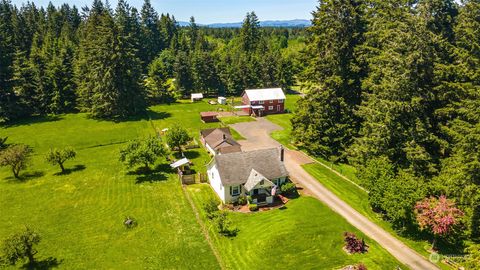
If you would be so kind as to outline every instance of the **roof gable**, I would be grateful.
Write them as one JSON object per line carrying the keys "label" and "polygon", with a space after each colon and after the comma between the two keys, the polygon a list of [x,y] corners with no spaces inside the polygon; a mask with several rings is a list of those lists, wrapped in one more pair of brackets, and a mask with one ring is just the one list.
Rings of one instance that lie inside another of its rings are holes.
{"label": "roof gable", "polygon": [[245,93],[250,101],[258,101],[277,100],[283,100],[287,99],[281,88],[271,88],[269,89],[255,89],[245,90]]}
{"label": "roof gable", "polygon": [[269,184],[269,186],[274,186],[274,185],[271,181],[261,174],[254,169],[252,169],[246,183],[244,185],[245,189],[249,192],[257,186],[262,181],[263,181]]}

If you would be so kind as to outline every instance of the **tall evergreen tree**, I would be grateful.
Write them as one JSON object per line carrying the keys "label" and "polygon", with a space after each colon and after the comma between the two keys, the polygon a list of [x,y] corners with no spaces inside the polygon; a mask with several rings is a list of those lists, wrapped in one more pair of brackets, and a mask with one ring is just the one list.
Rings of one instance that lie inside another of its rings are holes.
{"label": "tall evergreen tree", "polygon": [[463,208],[470,230],[470,234],[474,237],[480,237],[480,135],[480,36],[477,31],[480,27],[480,0],[469,0],[461,9],[458,18],[458,24],[455,28],[456,45],[455,52],[455,60],[452,65],[456,79],[448,84],[455,94],[449,96],[452,101],[444,111],[450,120],[441,127],[446,134],[448,139],[452,144],[451,155],[443,161],[441,174],[435,180],[437,192],[456,199],[459,205]]}
{"label": "tall evergreen tree", "polygon": [[142,47],[141,54],[141,59],[145,67],[153,61],[153,60],[160,52],[165,46],[163,43],[162,36],[160,31],[159,18],[157,13],[151,4],[150,0],[145,0],[142,7],[141,12]]}
{"label": "tall evergreen tree", "polygon": [[295,137],[298,142],[314,153],[333,160],[345,159],[345,149],[350,146],[358,128],[358,120],[354,114],[355,107],[360,103],[361,81],[363,74],[356,57],[355,52],[362,43],[365,30],[365,22],[363,16],[364,2],[357,0],[328,0],[319,2],[319,7],[314,14],[313,25],[310,31],[312,35],[305,57],[308,63],[304,79],[313,83],[317,87],[308,93],[306,97],[299,102],[299,109],[292,121]]}
{"label": "tall evergreen tree", "polygon": [[9,0],[1,0],[0,5],[0,122],[8,121],[14,119],[18,116],[16,110],[16,106],[18,101],[13,89],[13,84],[12,80],[13,76],[13,71],[12,66],[13,66],[15,50],[14,41],[15,37],[13,25],[13,8]]}
{"label": "tall evergreen tree", "polygon": [[432,127],[432,114],[427,110],[433,100],[432,86],[434,55],[430,37],[424,28],[419,24],[414,15],[409,1],[374,1],[374,5],[369,16],[370,24],[365,45],[362,48],[363,57],[367,59],[369,74],[363,82],[363,101],[357,113],[363,120],[359,138],[351,148],[354,158],[361,164],[371,158],[386,154],[391,161],[400,168],[408,169],[415,175],[432,175],[437,171],[438,153],[438,142],[436,137],[430,132]]}

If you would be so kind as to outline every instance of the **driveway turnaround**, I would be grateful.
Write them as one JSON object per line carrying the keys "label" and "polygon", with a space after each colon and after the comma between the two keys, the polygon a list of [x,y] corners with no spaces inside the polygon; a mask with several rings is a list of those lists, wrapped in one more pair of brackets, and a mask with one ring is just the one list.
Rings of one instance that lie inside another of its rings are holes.
{"label": "driveway turnaround", "polygon": [[[369,237],[377,242],[401,262],[410,268],[416,270],[422,270],[439,269],[436,265],[432,263],[387,232],[364,216],[359,213],[325,187],[302,168],[302,165],[314,162],[311,158],[301,152],[292,150],[286,150],[285,160],[285,164],[292,180],[297,184],[305,189],[310,194],[324,203],[336,212],[342,216],[350,223]],[[277,147],[282,145],[270,137],[270,133],[276,130],[281,130],[281,127],[272,123],[264,118],[259,118],[257,121],[240,123],[231,126],[243,136],[246,140],[237,141],[242,145],[242,151],[247,151]]]}

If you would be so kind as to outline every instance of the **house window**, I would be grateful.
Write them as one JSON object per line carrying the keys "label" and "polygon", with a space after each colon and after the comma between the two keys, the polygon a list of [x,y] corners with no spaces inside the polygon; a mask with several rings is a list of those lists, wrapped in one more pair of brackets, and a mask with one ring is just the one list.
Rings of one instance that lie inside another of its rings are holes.
{"label": "house window", "polygon": [[232,186],[231,189],[231,194],[232,196],[236,196],[240,195],[240,186]]}
{"label": "house window", "polygon": [[269,105],[268,110],[272,111],[274,107],[275,106],[270,106]]}
{"label": "house window", "polygon": [[261,186],[265,185],[264,184],[264,180],[261,180],[260,183]]}
{"label": "house window", "polygon": [[279,179],[276,179],[272,182],[277,186],[279,186]]}
{"label": "house window", "polygon": [[284,100],[278,100],[278,103],[284,103]]}
{"label": "house window", "polygon": [[272,100],[270,100],[269,103],[271,104],[275,101]]}
{"label": "house window", "polygon": [[260,101],[257,103],[261,104],[264,104],[264,101]]}

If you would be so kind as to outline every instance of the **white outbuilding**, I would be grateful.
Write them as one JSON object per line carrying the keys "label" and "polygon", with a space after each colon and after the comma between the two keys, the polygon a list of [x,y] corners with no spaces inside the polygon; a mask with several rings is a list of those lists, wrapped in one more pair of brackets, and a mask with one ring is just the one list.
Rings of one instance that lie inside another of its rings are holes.
{"label": "white outbuilding", "polygon": [[226,105],[227,101],[228,100],[224,97],[218,97],[218,104],[222,105]]}
{"label": "white outbuilding", "polygon": [[203,98],[203,94],[201,93],[192,93],[191,96],[191,101],[193,102],[197,101],[201,101]]}

